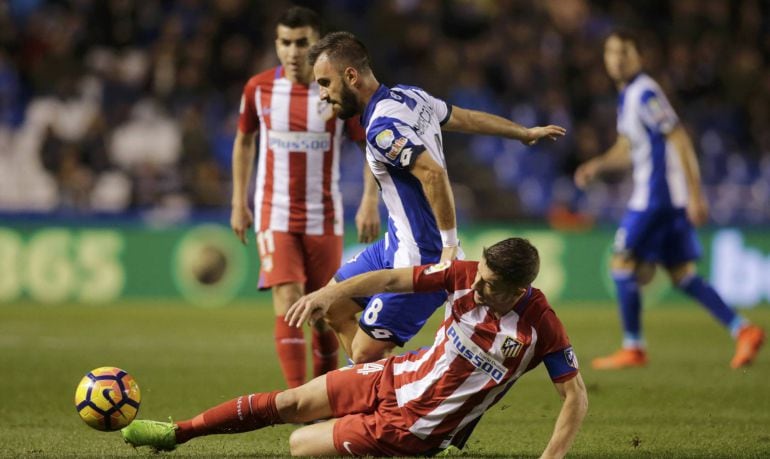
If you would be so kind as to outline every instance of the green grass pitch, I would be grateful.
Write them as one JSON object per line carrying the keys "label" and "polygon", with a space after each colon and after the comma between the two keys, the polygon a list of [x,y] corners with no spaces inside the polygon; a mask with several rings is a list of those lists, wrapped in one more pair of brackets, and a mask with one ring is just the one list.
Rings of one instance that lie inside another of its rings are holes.
{"label": "green grass pitch", "polygon": [[[0,306],[0,456],[14,457],[105,456],[133,457],[150,455],[124,445],[118,433],[104,433],[90,429],[78,418],[72,402],[76,385],[87,370],[106,365],[123,367],[137,379],[142,391],[141,419],[183,419],[239,395],[283,386],[272,343],[272,310],[266,300],[258,304],[208,310],[183,305],[152,302],[147,304],[126,303],[107,307],[75,305],[45,306],[22,304]],[[571,453],[571,457],[600,458],[641,457],[770,457],[770,351],[766,348],[752,368],[735,372],[727,366],[733,351],[733,340],[704,312],[693,305],[655,308],[644,313],[651,364],[645,369],[599,373],[588,368],[589,359],[617,348],[620,333],[615,309],[608,305],[556,305],[555,309],[565,323],[583,367],[582,372],[589,391],[589,413]],[[561,403],[542,366],[522,378],[508,395],[484,417],[463,454],[470,457],[538,457],[548,440]],[[280,456],[288,454],[288,438],[293,426],[279,426],[252,433],[195,439],[169,455],[208,457]],[[745,313],[753,320],[770,330],[770,308],[764,307]],[[412,345],[430,344],[437,321],[433,320]]]}

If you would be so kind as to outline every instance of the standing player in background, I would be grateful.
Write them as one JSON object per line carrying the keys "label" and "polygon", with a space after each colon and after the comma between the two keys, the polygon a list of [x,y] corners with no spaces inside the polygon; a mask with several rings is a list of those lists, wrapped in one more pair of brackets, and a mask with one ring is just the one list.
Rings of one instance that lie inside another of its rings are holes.
{"label": "standing player in background", "polygon": [[[541,291],[531,285],[540,270],[537,249],[524,239],[511,237],[484,250],[482,262],[459,261],[366,273],[324,288],[299,300],[286,315],[292,323],[303,322],[317,309],[324,310],[341,299],[368,296],[382,291],[399,292],[442,291],[451,295],[432,347],[378,361],[341,368],[294,389],[245,395],[223,403],[188,420],[175,423],[137,420],[121,431],[125,441],[133,446],[148,446],[166,451],[199,436],[246,432],[277,424],[326,420],[294,430],[289,440],[292,456],[430,456],[452,444],[461,446],[467,433],[484,412],[496,404],[523,374],[543,363],[563,402],[550,439],[541,457],[561,458],[569,451],[587,411],[587,392],[578,368],[578,362],[565,329]],[[510,420],[526,430],[527,414],[518,412]]]}
{"label": "standing player in background", "polygon": [[[335,281],[340,281],[361,273],[375,270],[420,265],[455,259],[459,253],[454,202],[444,160],[441,129],[502,136],[519,140],[530,146],[543,137],[555,138],[564,134],[566,130],[557,126],[526,128],[495,115],[450,106],[419,88],[400,85],[390,88],[380,84],[373,73],[366,48],[355,36],[347,32],[335,32],[324,37],[311,49],[309,56],[315,78],[321,88],[321,98],[334,106],[339,117],[346,120],[361,114],[361,124],[366,127],[367,161],[378,183],[389,214],[388,231],[385,238],[373,244],[342,266],[335,276]],[[354,362],[365,362],[379,359],[397,345],[401,346],[413,336],[446,298],[442,291],[414,294],[381,293],[368,298],[342,299],[329,310],[325,320],[336,330],[345,350]],[[363,311],[357,325],[356,314]]]}
{"label": "standing player in background", "polygon": [[[321,22],[316,13],[306,8],[292,7],[281,16],[276,27],[276,50],[281,65],[254,76],[246,83],[241,104],[239,126],[233,149],[233,183],[231,228],[245,245],[246,232],[256,218],[257,244],[260,260],[259,288],[271,288],[275,313],[275,346],[288,387],[297,387],[305,382],[306,350],[303,330],[286,326],[283,317],[288,307],[305,293],[321,287],[329,281],[341,262],[343,223],[341,196],[339,189],[339,154],[343,131],[354,141],[363,141],[363,131],[357,120],[341,121],[336,117],[332,105],[320,100],[318,85],[313,81],[312,70],[307,61],[307,51],[320,38]],[[364,168],[364,193],[356,220],[361,242],[375,241],[379,233],[378,198],[373,176]],[[338,343],[332,331],[320,320],[312,330],[313,365],[315,377],[336,368]],[[258,136],[259,156],[253,214],[249,208],[247,194],[255,156],[255,143]]]}
{"label": "standing player in background", "polygon": [[583,189],[595,176],[603,172],[633,167],[634,188],[626,213],[616,234],[611,269],[617,291],[624,333],[623,348],[609,356],[595,359],[591,365],[597,369],[615,369],[646,365],[647,359],[640,321],[641,303],[639,287],[652,279],[656,264],[662,264],[667,271],[673,284],[700,303],[721,323],[727,328],[738,344],[730,366],[737,368],[750,364],[764,341],[764,331],[737,314],[727,306],[709,283],[697,274],[695,262],[701,253],[693,227],[706,222],[708,209],[701,188],[698,162],[690,139],[657,83],[643,72],[638,42],[632,34],[619,30],[609,35],[604,44],[604,58],[607,71],[619,90],[617,141],[607,152],[581,165],[575,173],[576,184]]}

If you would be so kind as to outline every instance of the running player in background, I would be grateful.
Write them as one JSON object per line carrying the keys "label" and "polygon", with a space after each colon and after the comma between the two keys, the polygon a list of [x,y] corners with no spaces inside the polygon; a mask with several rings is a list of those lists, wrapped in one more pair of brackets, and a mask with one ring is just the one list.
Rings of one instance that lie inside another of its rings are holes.
{"label": "running player in background", "polygon": [[[256,219],[257,244],[260,260],[259,289],[271,288],[275,313],[275,346],[288,387],[297,387],[305,382],[306,350],[303,330],[287,326],[282,318],[288,307],[305,293],[325,286],[341,263],[343,225],[342,206],[339,188],[339,154],[343,133],[354,141],[363,141],[363,131],[357,120],[341,121],[336,117],[332,105],[320,100],[318,85],[313,81],[311,68],[307,62],[307,51],[320,38],[321,22],[315,11],[294,6],[281,15],[276,28],[276,50],[281,65],[254,76],[246,83],[241,104],[239,126],[233,149],[233,183],[231,227],[243,243],[247,241],[246,232]],[[376,185],[370,172],[364,168],[364,193],[356,220],[361,241],[369,242],[378,238],[380,225]],[[338,366],[338,343],[333,331],[319,321],[312,329],[313,369],[316,377]],[[259,153],[253,215],[249,208],[247,194],[255,156],[255,142],[259,138]]]}
{"label": "running player in background", "polygon": [[[334,276],[337,282],[361,273],[375,270],[419,265],[455,259],[460,255],[453,196],[446,170],[442,144],[442,129],[471,133],[504,136],[530,145],[545,137],[553,139],[564,134],[566,130],[557,126],[526,128],[495,115],[454,107],[418,88],[400,85],[390,88],[379,83],[372,71],[366,47],[349,32],[335,32],[324,37],[310,50],[309,57],[323,100],[333,104],[340,119],[351,119],[361,114],[361,124],[366,128],[367,162],[379,185],[389,214],[387,235],[344,264]],[[381,358],[397,345],[401,346],[419,331],[427,319],[445,301],[445,292],[437,291],[414,294],[380,293],[367,298],[342,299],[329,310],[326,320],[338,333],[342,346],[354,362],[368,362]],[[355,316],[363,310],[358,324]]]}
{"label": "running player in background", "polygon": [[290,437],[291,454],[305,456],[340,455],[373,456],[429,456],[457,442],[484,412],[497,403],[521,376],[543,362],[563,402],[553,432],[541,457],[560,458],[568,452],[587,412],[587,396],[572,346],[562,324],[541,291],[531,286],[540,268],[537,250],[525,239],[511,237],[484,250],[482,262],[458,261],[422,266],[369,272],[329,286],[300,299],[287,314],[290,323],[303,322],[318,310],[323,311],[340,300],[367,296],[380,292],[423,292],[442,291],[450,294],[443,321],[431,348],[336,370],[295,389],[245,395],[205,411],[187,422],[170,423],[138,420],[121,431],[127,443],[167,450],[198,436],[249,431],[276,424],[329,420],[297,429]]}
{"label": "running player in background", "polygon": [[695,262],[700,256],[700,248],[693,227],[706,223],[708,210],[701,188],[698,162],[690,139],[657,83],[643,72],[638,42],[630,32],[618,31],[609,35],[604,44],[604,58],[607,71],[619,90],[617,141],[607,152],[581,165],[575,172],[576,185],[583,188],[600,173],[633,167],[634,188],[626,213],[616,234],[611,269],[617,291],[624,333],[623,348],[609,356],[595,359],[591,365],[598,369],[615,369],[646,365],[647,359],[640,321],[641,303],[639,287],[652,280],[656,264],[662,264],[674,285],[703,305],[736,338],[737,346],[730,366],[737,368],[750,364],[764,341],[764,331],[737,314],[727,306],[709,283],[697,274]]}

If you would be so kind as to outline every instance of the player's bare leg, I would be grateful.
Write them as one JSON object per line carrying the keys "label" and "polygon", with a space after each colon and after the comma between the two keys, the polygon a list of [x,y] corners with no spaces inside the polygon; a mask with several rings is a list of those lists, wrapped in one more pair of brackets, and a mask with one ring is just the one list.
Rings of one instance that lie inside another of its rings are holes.
{"label": "player's bare leg", "polygon": [[293,456],[338,456],[339,454],[334,445],[333,436],[333,427],[338,419],[331,419],[326,421],[303,427],[292,432],[289,439],[290,451]]}
{"label": "player's bare leg", "polygon": [[639,286],[645,286],[652,282],[654,278],[656,271],[656,264],[652,263],[644,262],[638,262],[635,266],[634,271],[635,277]]}
{"label": "player's bare leg", "polygon": [[[332,417],[332,411],[328,397],[325,376],[321,376],[297,388],[287,390],[244,395],[210,408],[190,419],[175,423],[144,420],[136,420],[120,431],[125,441],[135,447],[148,446],[156,450],[174,450],[176,446],[198,437],[217,434],[233,434],[252,431],[277,424],[290,423],[299,423]],[[319,435],[315,435],[315,442],[310,443],[318,455],[327,451]]]}
{"label": "player's bare leg", "polygon": [[[332,304],[323,319],[336,333],[340,344],[348,356],[352,358],[352,348],[353,340],[358,330],[357,314],[361,312],[361,307],[352,300],[346,299]],[[332,279],[329,284],[336,283]]]}
{"label": "player's bare leg", "polygon": [[352,350],[351,359],[356,363],[372,362],[383,358],[390,354],[390,353],[395,346],[394,342],[377,340],[372,338],[362,330],[359,327],[352,343]]}
{"label": "player's bare leg", "polygon": [[306,348],[303,328],[290,327],[284,322],[284,317],[289,307],[304,294],[304,285],[297,282],[291,282],[277,285],[272,287],[273,306],[275,314],[274,335],[276,350],[285,380],[289,388],[296,387],[304,383],[306,376]]}
{"label": "player's bare leg", "polygon": [[315,378],[299,387],[283,391],[277,394],[275,401],[277,410],[281,420],[287,423],[302,423],[316,420],[329,418],[333,415],[327,392],[326,381],[326,376],[324,375]]}
{"label": "player's bare leg", "polygon": [[721,297],[711,285],[697,274],[695,262],[689,261],[667,268],[672,283],[706,308],[712,315],[716,319],[729,330],[736,342],[736,350],[730,365],[734,368],[739,368],[751,364],[755,358],[764,342],[765,334],[763,329],[755,325],[750,324],[748,320],[737,314],[723,301]]}
{"label": "player's bare leg", "polygon": [[623,325],[624,335],[623,345],[621,349],[607,356],[594,359],[591,364],[594,369],[618,369],[643,366],[647,364],[647,359],[641,334],[641,299],[639,289],[640,284],[636,276],[641,273],[644,277],[651,276],[648,269],[632,257],[626,254],[614,254],[610,263],[611,270],[618,294],[620,313]]}

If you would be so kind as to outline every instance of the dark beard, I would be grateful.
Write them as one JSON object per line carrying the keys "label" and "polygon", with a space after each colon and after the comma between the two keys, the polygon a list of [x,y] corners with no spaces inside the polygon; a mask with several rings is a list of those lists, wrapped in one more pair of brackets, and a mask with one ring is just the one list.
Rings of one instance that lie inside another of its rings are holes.
{"label": "dark beard", "polygon": [[337,117],[343,120],[349,119],[358,114],[358,102],[355,94],[351,91],[347,85],[343,83],[341,94],[340,109],[337,115]]}

